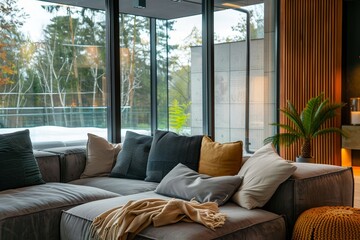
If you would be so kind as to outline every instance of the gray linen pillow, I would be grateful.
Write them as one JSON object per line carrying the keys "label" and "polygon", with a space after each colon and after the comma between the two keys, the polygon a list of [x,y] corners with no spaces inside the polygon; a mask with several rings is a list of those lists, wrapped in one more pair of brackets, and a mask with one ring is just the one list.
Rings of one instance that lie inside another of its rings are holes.
{"label": "gray linen pillow", "polygon": [[241,177],[237,175],[233,176],[225,176],[213,177],[204,174],[200,174],[184,165],[180,163],[175,167],[164,177],[155,190],[156,193],[168,196],[189,200],[194,199],[201,203],[206,202],[216,202],[219,206],[224,204],[228,200],[230,199],[233,194],[239,187],[242,181]]}

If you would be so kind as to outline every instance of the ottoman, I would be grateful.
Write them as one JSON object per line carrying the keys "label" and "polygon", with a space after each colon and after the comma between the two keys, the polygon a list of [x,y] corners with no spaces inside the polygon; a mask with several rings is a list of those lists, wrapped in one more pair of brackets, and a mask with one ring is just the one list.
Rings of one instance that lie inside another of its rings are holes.
{"label": "ottoman", "polygon": [[355,240],[360,239],[360,209],[356,208],[339,206],[326,206],[322,207],[318,207],[307,210],[300,215],[295,224],[293,234],[293,240],[309,239],[320,240],[330,240],[328,239],[337,240],[348,239]]}

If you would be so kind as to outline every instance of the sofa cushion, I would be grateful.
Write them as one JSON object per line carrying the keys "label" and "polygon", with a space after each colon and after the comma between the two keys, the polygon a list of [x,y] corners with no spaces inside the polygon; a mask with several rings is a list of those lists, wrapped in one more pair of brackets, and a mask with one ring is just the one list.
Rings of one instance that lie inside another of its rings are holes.
{"label": "sofa cushion", "polygon": [[0,193],[0,239],[14,240],[23,239],[59,239],[59,223],[62,210],[68,209],[77,205],[96,200],[101,199],[120,196],[114,193],[91,187],[60,183],[47,183],[45,184],[25,187],[21,188],[5,190]]}
{"label": "sofa cushion", "polygon": [[181,136],[173,132],[164,131],[156,130],[154,138],[151,147],[148,161],[145,181],[160,182],[165,175],[179,163],[182,163],[195,171],[199,170],[198,169],[198,164],[200,156],[200,150],[201,146],[202,136]]}
{"label": "sofa cushion", "polygon": [[111,171],[110,177],[119,177],[144,180],[146,176],[146,172],[148,157],[150,150],[153,137],[151,136],[144,135],[129,131],[127,131],[121,152],[118,154],[115,166]]}
{"label": "sofa cushion", "polygon": [[238,190],[231,199],[243,208],[251,209],[264,206],[274,193],[280,184],[290,177],[293,174],[297,167],[280,157],[276,152],[272,144],[267,144],[255,152],[249,159],[245,161],[238,174],[243,178],[243,182]]}
{"label": "sofa cushion", "polygon": [[117,193],[121,195],[127,195],[134,194],[147,191],[152,191],[156,189],[158,183],[152,182],[146,182],[142,180],[122,178],[99,177],[90,178],[80,179],[69,182],[73,184],[91,186]]}
{"label": "sofa cushion", "polygon": [[157,187],[155,191],[157,193],[172,197],[188,200],[194,199],[199,202],[216,202],[219,206],[224,204],[234,193],[240,186],[242,179],[238,175],[232,176],[225,176],[213,177],[204,174],[200,174],[180,163],[175,167],[165,176]]}
{"label": "sofa cushion", "polygon": [[[173,240],[196,239],[221,239],[225,240],[230,239],[275,239],[280,240],[285,239],[285,222],[282,216],[260,209],[249,210],[242,208],[231,202],[229,202],[219,208],[221,213],[225,213],[227,217],[224,225],[214,231],[198,223],[191,223],[181,222],[160,227],[149,226],[138,234],[134,239],[154,239]],[[169,199],[169,197],[164,196],[151,192],[146,192],[127,196],[119,197],[91,202],[73,208],[66,211],[62,214],[60,225],[62,239],[90,239],[90,233],[89,229],[93,219],[97,216],[106,211],[126,204],[129,200],[136,200],[148,198]]]}
{"label": "sofa cushion", "polygon": [[100,176],[107,176],[109,175],[114,164],[116,160],[118,154],[121,149],[121,144],[111,144],[105,139],[94,134],[88,133],[88,139],[86,151],[86,163],[84,171],[79,178],[84,178]]}
{"label": "sofa cushion", "polygon": [[0,191],[3,190],[20,187],[45,183],[42,178],[38,165],[33,153],[31,139],[30,141],[29,130],[26,130],[4,134],[0,134]]}
{"label": "sofa cushion", "polygon": [[206,174],[212,176],[218,176],[235,175],[239,172],[242,162],[242,154],[243,150],[241,141],[227,143],[223,143],[215,142],[207,136],[204,136],[202,140],[201,151],[200,155],[199,168],[199,173]]}

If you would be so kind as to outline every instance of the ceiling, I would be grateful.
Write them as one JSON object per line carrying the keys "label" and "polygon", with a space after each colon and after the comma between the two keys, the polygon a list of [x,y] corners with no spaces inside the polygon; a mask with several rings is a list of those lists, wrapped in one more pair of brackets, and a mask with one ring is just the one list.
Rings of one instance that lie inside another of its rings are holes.
{"label": "ceiling", "polygon": [[[119,4],[120,12],[148,17],[152,17],[160,19],[172,19],[200,14],[201,14],[201,0],[119,0]],[[93,8],[96,9],[105,9],[105,0],[41,0],[44,1],[58,3],[62,4]],[[221,5],[227,3],[234,4],[240,6],[245,6],[254,4],[263,3],[265,0],[215,0],[215,7],[229,8]],[[140,1],[146,1],[146,8],[139,8],[133,7]],[[220,8],[216,9],[220,11]]]}

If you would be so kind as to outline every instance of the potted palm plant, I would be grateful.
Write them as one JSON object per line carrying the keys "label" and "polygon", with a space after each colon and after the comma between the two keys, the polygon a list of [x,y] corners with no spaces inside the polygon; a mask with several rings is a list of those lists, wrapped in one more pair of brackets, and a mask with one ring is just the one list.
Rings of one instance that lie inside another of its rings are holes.
{"label": "potted palm plant", "polygon": [[291,102],[287,100],[287,107],[279,110],[289,119],[289,124],[284,124],[276,123],[270,124],[286,130],[284,132],[278,133],[273,136],[269,137],[264,140],[265,144],[271,142],[275,145],[283,144],[289,146],[295,142],[302,141],[301,152],[300,156],[297,157],[296,162],[314,162],[311,153],[311,142],[316,136],[332,133],[338,133],[345,137],[345,133],[341,129],[334,127],[323,127],[323,125],[326,121],[335,117],[336,115],[336,110],[341,108],[346,104],[340,103],[330,103],[330,99],[324,99],[324,95],[323,93],[318,96],[310,99],[301,113],[299,114],[297,110]]}

